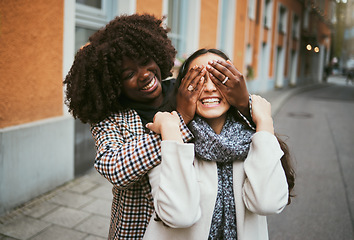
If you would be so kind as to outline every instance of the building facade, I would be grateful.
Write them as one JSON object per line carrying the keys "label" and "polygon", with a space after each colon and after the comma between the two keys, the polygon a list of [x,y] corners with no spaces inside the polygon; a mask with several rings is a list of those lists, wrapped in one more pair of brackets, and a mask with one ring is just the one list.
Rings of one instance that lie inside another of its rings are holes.
{"label": "building facade", "polygon": [[[0,215],[31,199],[71,180],[93,166],[94,158],[94,146],[88,125],[84,125],[70,116],[64,103],[64,91],[62,82],[70,68],[77,50],[86,43],[89,36],[119,14],[150,13],[159,17],[167,16],[165,24],[171,28],[170,37],[178,52],[177,60],[182,61],[191,53],[200,48],[219,48],[226,52],[235,65],[246,77],[250,93],[260,93],[273,89],[321,81],[321,71],[329,56],[331,24],[331,15],[334,5],[332,0],[157,0],[34,0],[19,0],[17,1],[0,1],[0,75],[2,86],[0,93]],[[305,48],[309,43],[312,47],[311,51]]]}
{"label": "building facade", "polygon": [[344,72],[345,73],[350,70],[354,70],[354,2],[352,1],[347,1],[343,7],[344,9],[343,17],[344,19],[344,35],[342,52],[341,57],[342,61],[341,62],[341,67],[343,68]]}

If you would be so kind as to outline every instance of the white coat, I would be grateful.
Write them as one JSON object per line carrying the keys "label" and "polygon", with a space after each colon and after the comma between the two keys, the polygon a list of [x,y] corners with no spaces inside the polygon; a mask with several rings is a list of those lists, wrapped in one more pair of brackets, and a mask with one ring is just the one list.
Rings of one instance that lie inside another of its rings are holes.
{"label": "white coat", "polygon": [[[155,239],[162,240],[203,240],[208,238],[217,192],[217,166],[215,162],[202,161],[194,158],[194,144],[182,144],[172,141],[163,141],[161,146],[162,156],[162,163],[149,172],[149,179],[152,189],[155,210],[144,236],[145,240]],[[286,205],[288,200],[288,187],[285,174],[280,161],[283,153],[275,136],[267,132],[256,132],[253,136],[248,156],[244,162],[238,161],[233,162],[233,173],[234,195],[236,209],[237,233],[238,240],[268,240],[268,233],[266,215],[280,213]],[[156,215],[163,220],[156,222]]]}

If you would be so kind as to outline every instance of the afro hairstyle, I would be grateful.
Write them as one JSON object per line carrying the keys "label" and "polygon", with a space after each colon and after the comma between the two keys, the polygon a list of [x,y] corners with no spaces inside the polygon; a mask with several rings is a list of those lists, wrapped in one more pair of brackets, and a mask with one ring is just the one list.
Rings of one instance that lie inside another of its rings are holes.
{"label": "afro hairstyle", "polygon": [[162,25],[162,20],[147,14],[134,14],[118,16],[91,36],[88,43],[77,52],[72,66],[64,81],[66,88],[66,98],[65,102],[74,118],[79,119],[84,123],[88,123],[92,124],[97,123],[112,114],[124,109],[120,100],[122,94],[121,83],[121,72],[124,56],[136,61],[153,59],[160,68],[162,80],[172,75],[171,71],[174,64],[174,60],[176,51],[167,35],[168,31]]}

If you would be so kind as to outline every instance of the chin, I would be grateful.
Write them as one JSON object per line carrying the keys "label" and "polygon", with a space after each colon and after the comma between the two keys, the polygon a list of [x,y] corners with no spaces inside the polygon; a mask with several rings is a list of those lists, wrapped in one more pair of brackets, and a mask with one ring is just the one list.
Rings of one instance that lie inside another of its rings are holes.
{"label": "chin", "polygon": [[216,119],[224,116],[225,115],[224,111],[223,113],[217,112],[208,111],[210,112],[197,112],[198,115],[204,118],[209,119]]}

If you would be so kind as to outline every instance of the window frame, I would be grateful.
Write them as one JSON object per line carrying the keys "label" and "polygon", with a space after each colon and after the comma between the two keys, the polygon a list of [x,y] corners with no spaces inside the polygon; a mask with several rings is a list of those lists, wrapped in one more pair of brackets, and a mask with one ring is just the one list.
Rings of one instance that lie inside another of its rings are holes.
{"label": "window frame", "polygon": [[[75,3],[76,8],[75,15],[75,26],[92,29],[92,30],[97,29],[97,30],[103,26],[105,26],[116,14],[117,16],[118,10],[117,12],[118,6],[117,1],[101,0],[102,4],[101,5],[101,9],[89,6],[79,3]],[[116,11],[112,10],[116,8]]]}

